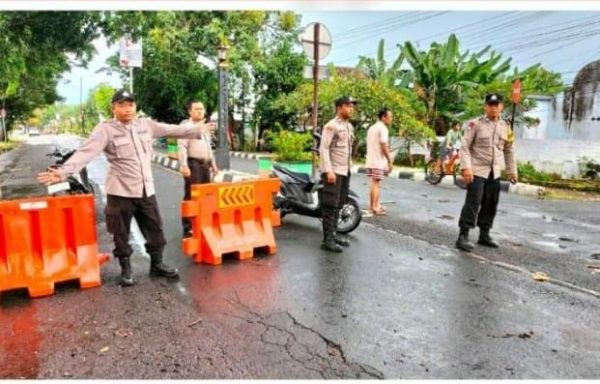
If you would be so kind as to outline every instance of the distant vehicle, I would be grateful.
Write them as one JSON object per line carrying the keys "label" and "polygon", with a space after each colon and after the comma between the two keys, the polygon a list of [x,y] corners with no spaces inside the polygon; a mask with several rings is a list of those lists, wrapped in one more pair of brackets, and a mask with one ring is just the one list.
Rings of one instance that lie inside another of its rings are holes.
{"label": "distant vehicle", "polygon": [[32,128],[30,130],[29,128],[29,133],[28,133],[30,137],[39,136],[40,136],[40,131],[38,129]]}

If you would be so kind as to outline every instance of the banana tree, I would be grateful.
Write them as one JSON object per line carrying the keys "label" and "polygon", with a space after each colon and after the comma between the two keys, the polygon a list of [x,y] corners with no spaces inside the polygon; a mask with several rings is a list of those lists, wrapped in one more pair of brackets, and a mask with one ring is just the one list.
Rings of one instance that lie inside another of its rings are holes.
{"label": "banana tree", "polygon": [[385,57],[385,44],[384,39],[381,39],[378,46],[378,52],[376,58],[371,58],[363,56],[359,56],[359,61],[357,68],[364,71],[368,77],[379,82],[385,87],[393,86],[402,89],[408,88],[413,79],[412,71],[404,70],[402,66],[405,61],[404,54],[400,54],[388,69]]}
{"label": "banana tree", "polygon": [[426,118],[429,125],[439,134],[445,134],[448,119],[462,111],[468,91],[492,82],[510,69],[510,59],[503,60],[502,55],[490,50],[489,46],[484,49],[474,53],[468,51],[461,53],[458,39],[452,33],[445,44],[432,43],[428,51],[418,51],[410,41],[400,47],[401,53],[406,59],[414,71],[414,88],[417,95],[424,104],[427,110]]}

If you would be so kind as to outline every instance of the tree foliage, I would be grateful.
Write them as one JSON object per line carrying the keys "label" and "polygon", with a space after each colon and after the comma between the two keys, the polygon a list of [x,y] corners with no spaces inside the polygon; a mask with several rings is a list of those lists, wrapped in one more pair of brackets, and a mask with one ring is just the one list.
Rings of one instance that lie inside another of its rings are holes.
{"label": "tree foliage", "polygon": [[483,84],[489,84],[510,69],[510,58],[503,60],[502,55],[490,50],[489,46],[479,52],[473,53],[469,51],[461,53],[458,39],[452,33],[446,43],[432,43],[427,51],[418,51],[411,42],[407,42],[400,48],[414,72],[414,90],[427,109],[426,115],[427,123],[441,135],[445,132],[448,120],[463,110],[468,91],[478,87]]}
{"label": "tree foliage", "polygon": [[[358,140],[356,142],[355,155],[359,156],[364,155],[366,131],[370,125],[376,122],[378,118],[378,111],[384,106],[390,108],[394,114],[394,121],[390,129],[390,135],[398,135],[411,142],[418,142],[433,136],[433,132],[424,122],[426,110],[410,90],[386,86],[375,80],[357,75],[339,75],[333,66],[331,70],[332,74],[331,79],[319,82],[319,126],[323,126],[326,122],[335,116],[334,100],[343,95],[349,95],[360,100],[352,120]],[[311,109],[313,87],[311,83],[304,83],[294,92],[280,97],[275,105],[287,112],[296,114],[298,121]]]}
{"label": "tree foliage", "polygon": [[404,54],[400,54],[388,69],[385,57],[385,43],[382,38],[379,43],[377,56],[375,58],[371,58],[363,56],[359,56],[359,61],[357,68],[364,71],[371,79],[376,80],[383,84],[385,86],[395,86],[399,88],[407,88],[413,80],[413,73],[402,68],[403,63],[405,63],[405,59]]}
{"label": "tree foliage", "polygon": [[55,89],[62,74],[74,65],[85,65],[91,58],[94,52],[92,42],[98,35],[97,26],[101,16],[96,12],[62,12],[28,11],[26,12],[0,12],[0,51],[3,57],[0,61],[0,105],[5,107],[8,113],[7,120],[9,126],[16,121],[26,119],[35,108],[53,103],[60,99]]}

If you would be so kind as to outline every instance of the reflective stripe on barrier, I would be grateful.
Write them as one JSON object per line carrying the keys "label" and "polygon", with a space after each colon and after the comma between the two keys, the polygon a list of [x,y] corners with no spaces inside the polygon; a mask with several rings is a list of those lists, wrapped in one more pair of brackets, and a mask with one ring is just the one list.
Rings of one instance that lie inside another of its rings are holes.
{"label": "reflective stripe on barrier", "polygon": [[273,254],[277,251],[273,231],[273,227],[281,225],[279,212],[273,210],[273,199],[280,187],[280,180],[275,178],[229,183],[216,183],[192,185],[191,194],[191,200],[182,202],[181,209],[182,216],[191,219],[193,230],[193,237],[184,239],[182,245],[183,252],[187,255],[193,255],[194,262],[217,265],[222,263],[222,255],[230,253],[234,253],[238,259],[245,259],[253,257],[254,250],[258,248],[265,248],[269,254]]}
{"label": "reflective stripe on barrier", "polygon": [[81,288],[97,287],[101,285],[100,272],[100,265],[108,260],[108,255],[98,253],[94,199],[93,195],[73,195],[66,196],[4,201],[0,201],[0,291],[27,288],[31,297],[36,297],[54,294],[54,283],[72,280],[79,280]]}

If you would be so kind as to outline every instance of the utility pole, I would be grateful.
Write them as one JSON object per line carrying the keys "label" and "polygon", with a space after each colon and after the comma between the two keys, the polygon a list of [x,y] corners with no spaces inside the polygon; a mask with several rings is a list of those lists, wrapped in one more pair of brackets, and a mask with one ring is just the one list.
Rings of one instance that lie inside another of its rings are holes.
{"label": "utility pole", "polygon": [[83,102],[82,103],[83,97],[82,98],[83,90],[83,77],[80,77],[80,107],[81,127],[81,134],[83,135],[85,132],[85,123],[84,119]]}
{"label": "utility pole", "polygon": [[230,168],[230,160],[229,147],[227,138],[227,134],[229,125],[228,96],[228,64],[227,60],[228,56],[228,47],[224,45],[220,45],[218,48],[218,69],[219,85],[218,108],[218,144],[215,153],[215,157],[218,169],[229,170]]}

